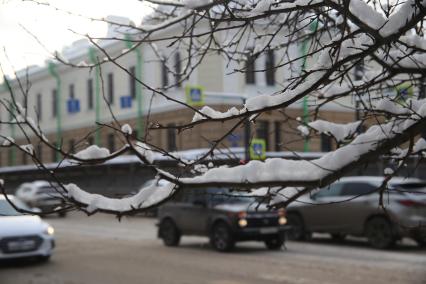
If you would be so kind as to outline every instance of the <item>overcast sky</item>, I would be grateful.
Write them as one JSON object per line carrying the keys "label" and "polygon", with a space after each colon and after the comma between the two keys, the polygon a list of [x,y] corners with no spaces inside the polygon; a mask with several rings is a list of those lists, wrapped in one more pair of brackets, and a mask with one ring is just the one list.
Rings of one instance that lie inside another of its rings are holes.
{"label": "overcast sky", "polygon": [[[0,0],[0,62],[6,74],[11,75],[13,69],[22,69],[30,65],[43,64],[46,59],[51,57],[31,35],[22,28],[23,26],[33,34],[52,52],[56,50],[61,51],[64,46],[68,45],[81,37],[68,30],[71,29],[79,33],[97,36],[102,36],[106,34],[107,27],[105,23],[91,21],[86,17],[101,18],[109,15],[124,16],[139,24],[143,16],[149,12],[148,8],[136,0],[63,0],[39,1],[50,4],[53,6],[39,5],[29,1],[13,0]],[[69,15],[66,11],[84,16]],[[64,11],[58,11],[51,6],[59,8]],[[9,59],[6,58],[6,53]]]}

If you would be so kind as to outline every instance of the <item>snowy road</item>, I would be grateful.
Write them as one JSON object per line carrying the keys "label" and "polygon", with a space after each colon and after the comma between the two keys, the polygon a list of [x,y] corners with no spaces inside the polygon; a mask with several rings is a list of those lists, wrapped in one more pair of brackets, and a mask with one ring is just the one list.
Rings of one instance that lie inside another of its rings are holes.
{"label": "snowy road", "polygon": [[421,250],[409,243],[405,244],[394,250],[384,252],[371,249],[362,241],[348,241],[343,244],[334,243],[326,238],[321,238],[309,243],[288,242],[287,250],[278,252],[267,251],[262,244],[253,242],[239,244],[234,253],[224,254],[215,252],[207,244],[206,239],[193,237],[183,239],[182,245],[177,248],[165,248],[160,241],[156,239],[155,220],[137,217],[124,219],[120,224],[110,216],[98,215],[89,218],[75,214],[65,219],[51,218],[47,220],[56,227],[57,235],[57,250],[51,261],[46,264],[24,263],[3,264],[0,268],[0,284],[30,284],[124,283],[201,283],[217,284],[258,283],[346,283],[426,283],[426,250]]}

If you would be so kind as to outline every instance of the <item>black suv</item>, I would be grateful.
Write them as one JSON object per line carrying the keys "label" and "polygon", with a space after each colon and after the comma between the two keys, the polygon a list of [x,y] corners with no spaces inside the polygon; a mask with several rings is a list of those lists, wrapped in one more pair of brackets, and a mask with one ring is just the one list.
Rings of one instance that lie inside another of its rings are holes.
{"label": "black suv", "polygon": [[191,235],[208,236],[213,247],[219,251],[228,251],[232,249],[237,241],[255,240],[264,242],[267,248],[273,250],[279,249],[283,246],[285,239],[284,232],[288,229],[284,210],[272,211],[259,204],[254,197],[246,195],[222,188],[194,189],[181,189],[172,200],[160,207],[159,212],[158,237],[162,239],[166,246],[177,246],[182,235]]}

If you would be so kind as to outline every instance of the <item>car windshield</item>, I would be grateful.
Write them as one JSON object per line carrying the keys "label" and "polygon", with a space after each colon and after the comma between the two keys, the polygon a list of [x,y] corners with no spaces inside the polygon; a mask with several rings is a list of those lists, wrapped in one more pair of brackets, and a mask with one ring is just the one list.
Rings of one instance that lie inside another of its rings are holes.
{"label": "car windshield", "polygon": [[[18,216],[23,214],[19,212],[14,209],[12,205],[9,204],[7,200],[3,199],[1,200],[0,201],[0,217],[5,216]],[[14,199],[12,201],[15,206],[22,209],[26,210],[30,210],[28,207],[18,200]]]}
{"label": "car windshield", "polygon": [[407,192],[413,192],[413,193],[417,192],[422,193],[426,193],[426,183],[424,182],[414,182],[410,183],[405,183],[399,184],[395,184],[392,186],[398,190],[401,190]]}
{"label": "car windshield", "polygon": [[251,203],[256,202],[256,198],[245,193],[239,192],[234,190],[219,188],[212,188],[207,191],[209,195],[209,199],[213,204],[230,203]]}

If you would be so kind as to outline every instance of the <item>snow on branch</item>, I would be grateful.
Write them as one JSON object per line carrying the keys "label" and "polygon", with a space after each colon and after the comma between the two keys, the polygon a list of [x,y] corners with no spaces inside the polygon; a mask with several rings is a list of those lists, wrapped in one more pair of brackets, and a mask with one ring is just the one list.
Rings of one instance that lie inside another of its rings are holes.
{"label": "snow on branch", "polygon": [[172,183],[167,182],[165,183],[153,183],[148,186],[141,189],[138,193],[133,196],[119,199],[110,198],[97,194],[91,194],[81,189],[76,185],[72,183],[65,185],[65,187],[68,192],[68,197],[73,200],[84,206],[84,210],[88,213],[92,213],[99,211],[116,213],[120,214],[137,210],[142,210],[157,205],[165,200],[173,194],[176,189],[176,185]]}
{"label": "snow on branch", "polygon": [[110,151],[106,148],[102,148],[97,146],[98,145],[91,145],[85,149],[80,151],[73,156],[75,157],[82,160],[99,159],[103,159],[109,156],[110,155]]}
{"label": "snow on branch", "polygon": [[[383,144],[401,142],[400,140],[403,135],[412,130],[410,128],[415,126],[416,122],[424,124],[426,112],[426,102],[420,108],[417,115],[413,115],[408,118],[400,120],[396,119],[381,125],[373,125],[364,133],[359,135],[348,144],[332,152],[326,154],[320,158],[311,161],[299,160],[290,160],[278,158],[265,159],[265,162],[257,161],[251,161],[245,165],[233,167],[223,166],[218,168],[210,169],[202,175],[188,178],[180,178],[179,182],[186,185],[203,184],[230,185],[245,185],[250,186],[266,184],[283,184],[296,185],[305,184],[311,182],[316,183],[340,171],[347,166],[355,163],[362,158],[372,153],[377,150],[391,150],[383,148]],[[422,116],[420,121],[418,115]]]}
{"label": "snow on branch", "polygon": [[329,134],[333,136],[336,140],[337,142],[341,142],[350,137],[354,135],[362,122],[361,121],[351,122],[353,123],[342,124],[330,122],[323,120],[317,120],[312,122],[308,123],[309,126],[314,129],[320,133]]}

